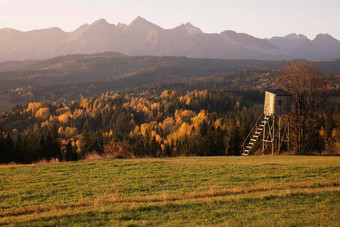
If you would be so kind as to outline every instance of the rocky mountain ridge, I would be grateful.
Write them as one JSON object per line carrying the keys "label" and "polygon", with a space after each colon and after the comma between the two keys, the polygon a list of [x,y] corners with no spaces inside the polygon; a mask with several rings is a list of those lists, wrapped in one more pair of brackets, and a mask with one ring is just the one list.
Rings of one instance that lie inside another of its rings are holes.
{"label": "rocky mountain ridge", "polygon": [[59,27],[23,32],[8,28],[0,29],[0,61],[7,61],[33,59],[45,59],[58,56],[73,54],[89,54],[112,51],[134,56],[182,56],[198,58],[237,59],[278,60],[298,58],[304,58],[310,60],[327,60],[340,58],[340,41],[327,34],[319,34],[313,41],[303,35],[291,34],[284,37],[274,37],[270,39],[260,39],[247,34],[228,30],[222,32],[209,34],[189,23],[183,24],[171,29],[164,29],[159,26],[148,21],[141,17],[137,18],[127,25],[119,23],[117,25],[108,23],[105,19],[98,20],[91,24],[82,25],[73,32],[64,32]]}

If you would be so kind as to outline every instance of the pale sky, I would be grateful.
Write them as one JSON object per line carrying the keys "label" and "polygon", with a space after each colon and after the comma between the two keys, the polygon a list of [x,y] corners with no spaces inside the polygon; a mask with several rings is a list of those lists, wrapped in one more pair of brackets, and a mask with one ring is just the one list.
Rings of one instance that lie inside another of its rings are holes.
{"label": "pale sky", "polygon": [[136,17],[140,16],[164,28],[172,28],[183,23],[189,22],[198,27],[207,33],[219,33],[225,30],[232,30],[249,34],[259,38],[270,38],[274,36],[283,36],[291,33],[304,34],[313,39],[318,33],[327,33],[340,40],[340,0],[214,0],[0,0],[0,28],[12,28],[24,31],[52,27],[59,27],[65,31],[72,31],[83,24],[90,23],[101,18],[105,19],[110,23],[116,24],[120,22],[128,24]]}

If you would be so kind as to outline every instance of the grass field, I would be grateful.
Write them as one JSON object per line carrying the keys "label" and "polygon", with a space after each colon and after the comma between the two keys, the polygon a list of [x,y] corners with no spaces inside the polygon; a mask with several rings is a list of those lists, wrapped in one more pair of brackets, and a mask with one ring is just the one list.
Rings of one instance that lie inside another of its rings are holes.
{"label": "grass field", "polygon": [[143,226],[158,225],[178,226],[185,225],[195,226],[200,225],[254,225],[258,226],[279,225],[290,226],[315,225],[340,226],[340,157],[267,156],[257,157],[207,157],[152,159],[117,159],[36,165],[0,166],[0,225],[93,225]]}

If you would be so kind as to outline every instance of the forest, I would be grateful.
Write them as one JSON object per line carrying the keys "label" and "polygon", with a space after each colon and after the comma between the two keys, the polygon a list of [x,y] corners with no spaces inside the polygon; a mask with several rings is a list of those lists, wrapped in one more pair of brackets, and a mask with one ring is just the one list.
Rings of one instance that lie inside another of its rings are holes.
{"label": "forest", "polygon": [[[86,158],[93,153],[103,156],[122,157],[158,157],[240,155],[241,150],[240,146],[252,126],[263,111],[264,90],[278,85],[280,78],[280,71],[258,70],[244,70],[233,73],[221,74],[196,79],[161,82],[118,90],[109,91],[88,98],[82,97],[78,100],[59,102],[32,102],[25,104],[18,104],[10,110],[0,114],[0,163],[32,163],[44,160],[72,161]],[[328,93],[327,100],[314,100],[313,112],[305,115],[311,119],[317,119],[309,130],[315,132],[304,149],[295,150],[295,154],[334,154],[337,149],[337,143],[340,138],[340,107],[336,98],[332,98],[339,90],[339,76],[333,75],[321,75],[327,81],[322,89]],[[254,154],[258,153],[255,148]]]}
{"label": "forest", "polygon": [[[263,109],[255,106],[247,100],[247,96],[252,96],[254,91],[245,92],[242,96],[237,93],[223,90],[182,91],[164,90],[161,95],[154,94],[147,92],[121,95],[115,92],[103,94],[96,98],[86,98],[68,103],[30,103],[26,105],[20,105],[1,115],[1,123],[2,131],[0,139],[1,154],[0,159],[3,163],[13,162],[24,163],[32,163],[43,159],[76,160],[84,158],[89,154],[95,152],[101,155],[109,155],[125,157],[202,156],[227,155],[240,155],[240,145]],[[340,110],[338,106],[329,114],[323,113],[323,123],[319,129],[319,142],[314,145],[315,150],[323,151],[334,143],[339,140],[337,132],[340,128]]]}

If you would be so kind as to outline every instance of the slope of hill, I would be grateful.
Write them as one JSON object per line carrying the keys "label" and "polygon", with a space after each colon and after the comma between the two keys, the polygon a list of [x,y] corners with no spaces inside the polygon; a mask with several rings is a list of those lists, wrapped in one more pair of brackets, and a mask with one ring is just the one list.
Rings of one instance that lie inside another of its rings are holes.
{"label": "slope of hill", "polygon": [[171,29],[164,29],[140,17],[138,17],[128,25],[118,24],[109,24],[105,19],[101,19],[89,25],[85,24],[72,32],[65,32],[58,28],[52,28],[23,32],[12,29],[0,29],[0,61],[24,60],[29,59],[45,59],[62,55],[79,54],[90,54],[111,51],[118,52],[129,55],[140,56],[150,55],[155,56],[181,56],[201,58],[242,59],[275,60],[295,58],[303,58],[314,60],[340,58],[340,42],[329,35],[320,34],[312,41],[303,36],[290,35],[285,37],[275,37],[271,39],[259,39],[249,35],[228,30],[217,34],[204,33],[198,28],[189,23],[183,24]]}
{"label": "slope of hill", "polygon": [[16,63],[11,66],[12,71],[5,72],[1,72],[10,67],[6,64],[0,64],[0,87],[0,91],[38,85],[47,85],[70,84],[98,81],[107,81],[119,79],[124,79],[135,78],[135,82],[140,84],[160,81],[198,77],[203,77],[211,74],[231,72],[243,69],[256,68],[278,69],[282,63],[273,61],[243,60],[225,60],[203,59],[194,59],[183,57],[153,57],[149,56],[133,57],[128,56],[117,53],[100,53],[102,54],[84,55],[71,55],[58,57],[46,60],[36,61],[28,65],[25,62],[21,64]]}

